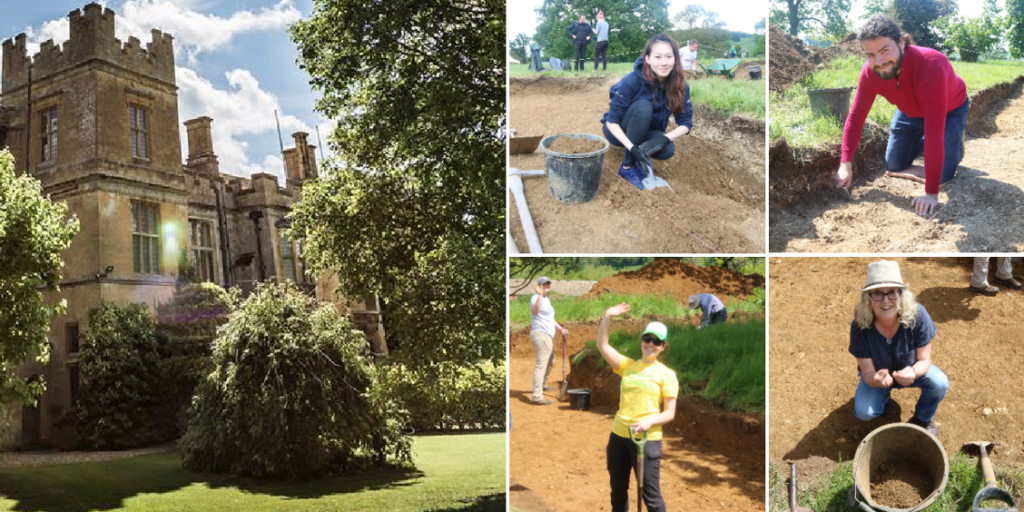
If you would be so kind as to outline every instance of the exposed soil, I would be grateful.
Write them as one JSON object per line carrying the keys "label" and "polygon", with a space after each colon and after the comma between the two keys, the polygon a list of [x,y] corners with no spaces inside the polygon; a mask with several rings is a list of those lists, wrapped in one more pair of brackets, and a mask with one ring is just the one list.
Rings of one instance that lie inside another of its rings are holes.
{"label": "exposed soil", "polygon": [[[569,388],[592,388],[591,409],[584,411],[569,410],[569,403],[557,402],[561,383],[562,343],[555,342],[555,366],[547,383],[555,390],[544,394],[555,403],[546,407],[529,404],[535,360],[528,329],[519,329],[510,336],[509,401],[512,418],[510,434],[510,477],[521,487],[530,489],[541,500],[560,512],[589,512],[610,509],[610,496],[605,450],[618,403],[618,379],[607,366],[596,370],[596,357],[590,357],[582,366],[569,368]],[[661,485],[667,508],[671,510],[764,510],[764,447],[765,437],[763,417],[715,410],[701,398],[678,401],[676,420],[664,427]],[[583,349],[586,342],[596,339],[598,324],[597,320],[565,324],[570,332],[566,352],[569,357]],[[627,319],[616,322],[616,328],[639,329],[651,319]],[[636,507],[634,481],[631,485],[631,509]]]}
{"label": "exposed soil", "polygon": [[[623,148],[611,146],[605,157],[599,190],[594,200],[580,205],[566,205],[552,199],[546,177],[524,178],[524,192],[543,248],[546,253],[663,253],[764,252],[764,179],[765,121],[737,115],[727,119],[701,104],[700,97],[692,97],[695,106],[693,133],[676,141],[675,155],[667,161],[655,161],[655,173],[673,187],[640,191],[616,174],[624,154]],[[619,80],[607,77],[557,78],[540,74],[524,78],[512,77],[510,83],[510,125],[521,137],[570,133],[603,134],[599,120],[608,107],[608,88]],[[544,154],[539,150],[530,154],[510,156],[510,166],[524,170],[545,169]],[[526,245],[518,210],[510,199],[510,232],[521,251]]]}
{"label": "exposed soil", "polygon": [[[558,280],[557,280],[551,281],[552,286],[550,291],[561,295],[572,296],[580,296],[590,292],[592,287],[597,281]],[[522,286],[524,280],[520,279],[510,279],[509,284],[509,290],[515,290]],[[520,295],[533,295],[533,286],[528,286],[519,292]]]}
{"label": "exposed soil", "polygon": [[[884,163],[887,129],[868,121],[855,158],[852,200],[842,198],[831,183],[840,161],[840,147],[793,150],[783,138],[772,142],[769,151],[770,182],[769,187],[769,251],[776,252],[1024,252],[1024,176],[1019,172],[1024,130],[1024,77],[1011,83],[972,93],[964,156],[955,178],[941,187],[939,197],[941,210],[934,218],[918,216],[910,205],[911,198],[924,194],[923,185],[909,180],[885,177]],[[798,41],[776,31],[769,38],[775,71],[771,88],[779,91],[838,56],[860,54],[855,38],[825,50],[808,50]],[[786,79],[780,80],[779,68],[787,68]],[[923,166],[923,156],[916,163]]]}
{"label": "exposed soil", "polygon": [[[921,391],[914,389],[893,390],[891,414],[865,423],[853,414],[853,396],[859,381],[854,358],[848,353],[850,325],[868,264],[881,258],[769,258],[769,337],[770,457],[798,461],[818,456],[837,461],[853,460],[857,446],[868,433],[885,424],[910,420]],[[937,335],[933,342],[932,361],[949,376],[950,388],[935,417],[940,439],[947,453],[956,453],[967,442],[982,440],[998,442],[993,458],[999,464],[1024,462],[1024,380],[1017,378],[1024,363],[1024,345],[1020,344],[1021,319],[1024,315],[1024,292],[1003,289],[993,298],[969,292],[972,258],[893,258],[900,263],[902,276],[936,324]],[[1023,270],[1018,262],[1014,270],[1019,279]]]}
{"label": "exposed soil", "polygon": [[549,147],[550,150],[561,153],[568,154],[583,154],[595,152],[601,150],[605,145],[599,141],[590,139],[582,139],[565,137],[561,137],[553,142]]}
{"label": "exposed soil", "polygon": [[509,498],[509,502],[510,510],[514,512],[558,512],[548,504],[534,492],[514,479],[510,479]]}
{"label": "exposed soil", "polygon": [[769,49],[774,70],[769,86],[771,91],[781,93],[798,81],[822,68],[835,59],[852,55],[863,56],[863,50],[856,38],[856,34],[850,34],[840,42],[825,49],[815,48],[807,48],[801,40],[792,37],[788,34],[774,27],[769,27]]}
{"label": "exposed soil", "polygon": [[606,293],[613,293],[629,295],[648,294],[667,295],[675,298],[677,302],[685,304],[689,296],[700,293],[711,293],[723,300],[730,296],[741,299],[753,294],[754,287],[764,287],[764,277],[757,275],[749,276],[717,266],[701,267],[671,259],[658,259],[638,270],[622,272],[596,282],[587,296],[598,297]]}
{"label": "exposed soil", "polygon": [[901,460],[880,465],[870,484],[872,499],[878,504],[893,508],[905,509],[913,507],[925,500],[934,489],[934,483],[928,471],[919,465],[907,460]]}

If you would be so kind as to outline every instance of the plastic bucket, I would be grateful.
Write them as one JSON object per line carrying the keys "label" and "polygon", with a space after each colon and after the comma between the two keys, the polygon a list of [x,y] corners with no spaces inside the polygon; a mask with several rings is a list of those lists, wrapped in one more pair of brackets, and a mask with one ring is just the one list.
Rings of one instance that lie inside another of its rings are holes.
{"label": "plastic bucket", "polygon": [[[853,465],[853,473],[855,484],[850,494],[851,507],[862,509],[866,508],[882,512],[914,512],[922,510],[931,505],[943,491],[948,479],[949,465],[947,455],[941,443],[921,427],[904,423],[893,423],[879,428],[870,433],[860,444],[856,452]],[[923,468],[931,475],[934,489],[929,490],[928,497],[913,507],[902,509],[892,508],[877,504],[872,498],[870,486],[872,478],[884,463],[908,461]]]}
{"label": "plastic bucket", "polygon": [[850,95],[853,88],[837,88],[835,89],[819,89],[807,91],[812,111],[815,115],[824,116],[829,116],[838,118],[840,125],[844,125],[850,108]]}
{"label": "plastic bucket", "polygon": [[[597,194],[600,182],[605,154],[609,148],[609,144],[603,137],[589,134],[561,134],[547,137],[540,142],[544,152],[549,188],[552,198],[564,204],[581,204],[591,201]],[[561,137],[580,139],[597,140],[603,144],[603,148],[595,152],[580,154],[569,154],[556,152],[549,149],[550,145]]]}
{"label": "plastic bucket", "polygon": [[589,409],[590,405],[591,389],[584,388],[580,389],[571,389],[566,392],[570,398],[570,409],[577,410],[585,410]]}
{"label": "plastic bucket", "polygon": [[755,80],[762,78],[762,71],[760,66],[748,66],[747,69],[750,79]]}

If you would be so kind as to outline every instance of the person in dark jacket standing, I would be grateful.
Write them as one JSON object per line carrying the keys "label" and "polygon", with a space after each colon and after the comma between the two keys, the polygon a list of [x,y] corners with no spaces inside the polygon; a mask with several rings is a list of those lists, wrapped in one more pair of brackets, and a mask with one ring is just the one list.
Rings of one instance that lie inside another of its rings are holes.
{"label": "person in dark jacket standing", "polygon": [[585,16],[581,15],[578,22],[575,22],[566,29],[568,34],[573,38],[574,53],[575,71],[583,71],[585,67],[584,62],[586,58],[586,50],[593,33],[591,26],[587,24]]}
{"label": "person in dark jacket standing", "polygon": [[[610,100],[609,109],[602,118],[604,136],[611,144],[626,149],[618,174],[638,188],[643,190],[642,180],[648,175],[636,162],[652,167],[651,159],[666,160],[672,157],[675,151],[674,140],[689,133],[692,127],[692,105],[681,62],[678,43],[667,34],[660,34],[649,39],[643,54],[635,63],[633,72],[627,75],[609,90]],[[666,133],[669,116],[673,116],[678,127]]]}

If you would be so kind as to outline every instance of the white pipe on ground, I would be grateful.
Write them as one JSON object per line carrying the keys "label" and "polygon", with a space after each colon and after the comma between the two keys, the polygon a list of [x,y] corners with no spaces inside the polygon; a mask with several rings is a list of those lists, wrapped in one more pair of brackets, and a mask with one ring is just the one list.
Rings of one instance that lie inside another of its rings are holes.
{"label": "white pipe on ground", "polygon": [[536,232],[534,224],[526,202],[520,171],[511,168],[508,177],[509,188],[512,192],[515,200],[521,221],[527,240],[530,254],[543,254],[540,242]]}

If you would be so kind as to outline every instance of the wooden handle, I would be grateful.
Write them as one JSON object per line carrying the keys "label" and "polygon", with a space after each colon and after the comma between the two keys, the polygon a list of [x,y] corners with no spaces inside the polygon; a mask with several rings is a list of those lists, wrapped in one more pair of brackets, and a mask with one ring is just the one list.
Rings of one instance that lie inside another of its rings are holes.
{"label": "wooden handle", "polygon": [[988,456],[986,446],[982,445],[980,448],[981,456],[981,464],[985,481],[985,487],[993,486],[997,486],[992,464]]}

